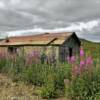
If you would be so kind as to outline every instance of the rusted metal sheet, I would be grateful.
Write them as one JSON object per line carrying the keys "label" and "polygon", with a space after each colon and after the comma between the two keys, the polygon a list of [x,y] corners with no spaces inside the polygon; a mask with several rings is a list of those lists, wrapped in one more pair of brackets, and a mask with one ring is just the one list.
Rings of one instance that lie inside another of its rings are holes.
{"label": "rusted metal sheet", "polygon": [[25,36],[13,37],[7,38],[7,41],[6,39],[0,42],[0,46],[9,46],[13,45],[17,46],[24,45],[60,45],[64,43],[66,39],[67,39],[74,33],[70,33],[64,32],[66,33],[50,33],[46,34],[48,33],[35,35],[29,36]]}

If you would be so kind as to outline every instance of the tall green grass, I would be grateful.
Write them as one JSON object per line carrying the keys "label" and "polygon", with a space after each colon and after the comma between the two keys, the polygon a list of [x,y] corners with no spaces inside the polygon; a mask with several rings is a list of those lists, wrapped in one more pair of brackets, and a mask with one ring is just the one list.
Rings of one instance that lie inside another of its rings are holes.
{"label": "tall green grass", "polygon": [[65,88],[64,81],[65,78],[69,77],[70,74],[68,73],[71,68],[69,65],[70,64],[64,63],[66,64],[53,65],[37,63],[38,64],[30,63],[32,64],[28,66],[25,61],[25,58],[22,56],[18,56],[14,59],[12,59],[8,57],[4,57],[3,59],[0,59],[0,72],[5,74],[9,76],[14,82],[21,81],[22,81],[28,84],[32,84],[36,86],[40,86],[42,88],[41,93],[40,95],[44,98],[52,98],[62,95],[64,95]]}

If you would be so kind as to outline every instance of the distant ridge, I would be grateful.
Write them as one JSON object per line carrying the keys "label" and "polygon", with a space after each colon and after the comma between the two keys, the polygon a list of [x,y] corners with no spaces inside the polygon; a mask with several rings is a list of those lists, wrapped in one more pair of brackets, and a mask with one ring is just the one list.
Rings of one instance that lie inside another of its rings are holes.
{"label": "distant ridge", "polygon": [[85,39],[82,38],[78,38],[83,42],[95,43],[100,44],[100,42],[97,42]]}

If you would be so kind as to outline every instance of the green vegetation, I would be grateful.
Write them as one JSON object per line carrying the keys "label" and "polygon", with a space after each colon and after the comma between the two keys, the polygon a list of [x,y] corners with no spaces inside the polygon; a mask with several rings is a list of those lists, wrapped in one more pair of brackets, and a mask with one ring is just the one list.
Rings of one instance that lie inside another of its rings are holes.
{"label": "green vegetation", "polygon": [[[0,72],[5,74],[12,78],[12,79],[14,82],[21,81],[28,84],[33,84],[33,85],[41,87],[39,94],[40,95],[44,98],[48,98],[47,99],[51,98],[55,98],[61,96],[68,96],[65,98],[68,98],[74,100],[99,100],[100,98],[100,58],[100,44],[93,43],[85,41],[81,41],[83,42],[83,48],[85,52],[84,59],[85,63],[87,60],[88,65],[87,65],[73,57],[72,61],[68,63],[67,62],[67,61],[63,64],[52,65],[36,63],[32,62],[26,62],[28,61],[32,61],[32,56],[31,58],[20,56],[14,57],[8,56],[4,54],[0,54]],[[84,70],[84,67],[86,67],[88,68]],[[80,68],[81,70],[78,69]]]}
{"label": "green vegetation", "polygon": [[100,43],[95,43],[83,40],[82,39],[82,44],[86,52],[91,52],[92,56],[95,58],[99,58],[100,60]]}
{"label": "green vegetation", "polygon": [[[66,83],[66,93],[67,97],[68,97],[72,100],[99,100],[100,98],[100,57],[99,59],[100,53],[100,44],[93,43],[85,41],[83,41],[83,44],[82,44],[84,48],[83,48],[85,51],[83,56],[83,54],[81,55],[82,61],[80,61],[80,65],[74,64],[77,62],[71,63],[73,67],[74,71],[73,69],[72,75],[70,79],[67,79],[70,81]],[[81,69],[81,71],[79,70],[77,69]]]}
{"label": "green vegetation", "polygon": [[23,57],[16,57],[16,59],[10,59],[10,58],[8,59],[5,57],[0,60],[0,72],[5,74],[10,77],[11,77],[14,82],[22,81],[27,84],[32,84],[36,86],[40,86],[41,87],[41,91],[40,95],[44,98],[54,98],[59,96],[63,96],[64,94],[64,78],[66,78],[68,76],[67,73],[70,68],[68,64],[67,63],[62,66],[63,65],[58,66],[54,66],[43,64],[34,64],[34,63],[29,66],[26,64],[25,63],[25,62]]}

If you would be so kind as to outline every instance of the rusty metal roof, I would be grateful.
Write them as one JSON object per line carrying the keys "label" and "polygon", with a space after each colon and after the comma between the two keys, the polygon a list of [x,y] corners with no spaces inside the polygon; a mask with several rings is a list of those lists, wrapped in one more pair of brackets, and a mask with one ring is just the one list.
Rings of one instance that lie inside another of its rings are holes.
{"label": "rusty metal roof", "polygon": [[66,32],[62,33],[47,33],[34,35],[28,36],[23,36],[9,37],[6,41],[6,39],[0,42],[0,46],[9,46],[13,45],[17,46],[24,45],[60,45],[64,43],[66,39],[67,39],[74,33],[70,32]]}

